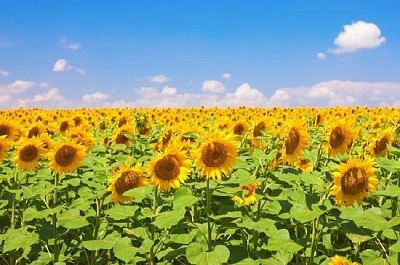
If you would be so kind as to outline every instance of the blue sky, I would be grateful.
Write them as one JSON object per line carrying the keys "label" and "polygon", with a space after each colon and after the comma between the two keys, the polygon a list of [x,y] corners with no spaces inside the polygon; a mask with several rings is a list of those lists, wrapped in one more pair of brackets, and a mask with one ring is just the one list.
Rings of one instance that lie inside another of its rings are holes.
{"label": "blue sky", "polygon": [[0,108],[30,107],[133,106],[237,106],[241,105],[272,106],[395,105],[400,104],[400,2],[395,0],[381,1],[193,1],[16,1],[0,0]]}

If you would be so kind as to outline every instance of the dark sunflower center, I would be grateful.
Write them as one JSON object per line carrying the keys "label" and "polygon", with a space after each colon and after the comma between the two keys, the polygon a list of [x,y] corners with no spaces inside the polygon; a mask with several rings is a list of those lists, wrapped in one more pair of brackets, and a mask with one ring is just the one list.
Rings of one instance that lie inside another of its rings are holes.
{"label": "dark sunflower center", "polygon": [[68,129],[69,125],[67,121],[63,121],[63,123],[62,121],[59,128],[61,132],[64,132]]}
{"label": "dark sunflower center", "polygon": [[10,128],[8,126],[4,125],[0,125],[0,136],[5,135],[7,135],[8,136],[10,132]]}
{"label": "dark sunflower center", "polygon": [[36,125],[35,127],[31,128],[28,133],[28,138],[36,137],[39,136],[39,129]]}
{"label": "dark sunflower center", "polygon": [[203,149],[201,158],[204,164],[209,167],[218,167],[222,165],[226,162],[228,155],[226,146],[224,144],[216,142],[214,142],[209,144]]}
{"label": "dark sunflower center", "polygon": [[386,150],[388,142],[388,139],[385,137],[384,137],[378,141],[376,141],[374,148],[374,153],[377,154],[378,154]]}
{"label": "dark sunflower center", "polygon": [[129,138],[125,136],[125,133],[127,132],[122,132],[118,134],[115,141],[116,141],[117,144],[128,144],[129,142]]}
{"label": "dark sunflower center", "polygon": [[139,186],[140,181],[140,177],[139,173],[131,170],[130,170],[122,173],[120,177],[116,180],[115,185],[115,190],[116,190],[118,194],[122,194],[126,191],[136,187]]}
{"label": "dark sunflower center", "polygon": [[366,174],[364,170],[357,167],[353,167],[346,171],[344,175],[341,180],[341,188],[344,194],[349,195],[354,195],[364,191],[366,189],[368,180]]}
{"label": "dark sunflower center", "polygon": [[288,137],[285,142],[286,154],[288,154],[290,155],[294,153],[300,142],[300,135],[297,129],[296,128],[292,128],[289,133],[288,136]]}
{"label": "dark sunflower center", "polygon": [[77,154],[77,150],[73,147],[68,145],[64,145],[56,152],[55,156],[55,160],[58,165],[63,166],[63,167],[68,166],[73,163],[73,161]]}
{"label": "dark sunflower center", "polygon": [[345,139],[345,136],[342,128],[341,127],[337,127],[331,132],[330,139],[330,146],[333,148],[337,148],[342,144]]}
{"label": "dark sunflower center", "polygon": [[172,135],[172,131],[170,130],[168,130],[168,131],[164,136],[162,139],[162,144],[164,145],[168,144],[168,143],[170,140]]}
{"label": "dark sunflower center", "polygon": [[33,160],[37,159],[38,153],[37,147],[33,145],[27,145],[20,150],[19,155],[20,160],[24,161],[25,162],[33,161]]}
{"label": "dark sunflower center", "polygon": [[123,117],[119,120],[118,127],[122,127],[123,125],[127,124],[128,121],[127,120],[125,117]]}
{"label": "dark sunflower center", "polygon": [[238,135],[242,135],[244,131],[245,128],[244,128],[243,124],[240,123],[234,126],[234,134]]}
{"label": "dark sunflower center", "polygon": [[170,180],[174,179],[178,177],[180,173],[180,164],[178,158],[174,155],[168,155],[163,158],[157,161],[155,165],[155,173],[158,178],[165,180]]}
{"label": "dark sunflower center", "polygon": [[265,123],[263,122],[259,122],[255,127],[253,132],[253,136],[256,137],[263,136],[263,133],[261,131],[266,128]]}

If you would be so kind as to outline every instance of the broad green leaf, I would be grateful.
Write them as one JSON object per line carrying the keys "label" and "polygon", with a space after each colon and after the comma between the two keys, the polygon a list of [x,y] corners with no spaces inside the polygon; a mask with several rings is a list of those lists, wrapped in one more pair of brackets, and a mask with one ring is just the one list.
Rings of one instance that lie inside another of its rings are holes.
{"label": "broad green leaf", "polygon": [[180,209],[182,209],[188,206],[190,206],[197,202],[200,199],[194,196],[193,196],[190,189],[186,187],[181,187],[175,192],[174,197],[173,206],[175,210]]}
{"label": "broad green leaf", "polygon": [[126,237],[117,240],[113,248],[113,251],[116,257],[121,260],[125,262],[129,262],[134,260],[135,258],[135,254],[137,253],[137,249],[133,247],[130,239]]}
{"label": "broad green leaf", "polygon": [[114,232],[111,234],[107,235],[104,239],[98,240],[93,240],[83,241],[83,246],[87,249],[93,251],[103,249],[112,249],[114,246],[116,242],[120,237],[119,233],[115,232]]}
{"label": "broad green leaf", "polygon": [[381,231],[388,227],[388,221],[381,216],[382,215],[382,211],[378,208],[371,208],[367,210],[362,214],[362,215],[354,219],[354,221],[358,226],[363,227],[369,229],[373,231]]}
{"label": "broad green leaf", "polygon": [[62,212],[58,218],[58,224],[68,229],[78,229],[86,226],[90,224],[89,223],[86,219],[85,217],[80,215],[80,211],[77,209],[72,209]]}
{"label": "broad green leaf", "polygon": [[203,252],[203,248],[202,247],[199,243],[195,242],[189,244],[186,249],[186,257],[189,263],[192,264],[197,264],[199,259],[200,254]]}
{"label": "broad green leaf", "polygon": [[183,217],[185,211],[184,209],[180,209],[178,210],[164,212],[158,215],[153,223],[153,224],[159,228],[163,229],[166,228],[170,228],[175,225],[179,223],[179,222]]}
{"label": "broad green leaf", "polygon": [[269,250],[274,251],[280,251],[288,253],[296,253],[300,251],[303,247],[292,240],[288,239],[281,239],[273,238],[269,238],[268,241],[266,248]]}
{"label": "broad green leaf", "polygon": [[110,217],[115,220],[121,220],[132,217],[134,214],[136,210],[138,210],[139,207],[135,205],[123,205],[118,204],[114,205],[109,209],[104,212]]}
{"label": "broad green leaf", "polygon": [[309,222],[323,214],[323,212],[320,208],[316,207],[312,210],[311,210],[306,206],[302,204],[294,204],[290,211],[290,212],[293,217],[294,218],[300,222],[303,223]]}
{"label": "broad green leaf", "polygon": [[394,173],[399,171],[400,169],[400,161],[395,160],[391,160],[384,157],[380,157],[375,159],[376,163],[377,161],[378,166],[383,168],[389,171],[390,172],[394,172]]}
{"label": "broad green leaf", "polygon": [[189,262],[189,263],[193,264],[202,265],[217,265],[226,263],[228,261],[230,254],[229,250],[226,246],[220,245],[215,246],[215,248],[210,252],[204,251],[202,247],[199,243],[194,242],[189,245],[188,246],[186,250],[186,256]]}
{"label": "broad green leaf", "polygon": [[379,190],[374,193],[376,195],[382,195],[390,197],[400,197],[400,187],[397,187],[399,186],[389,184],[384,190]]}
{"label": "broad green leaf", "polygon": [[24,250],[24,251],[31,247],[33,245],[39,242],[39,235],[35,233],[27,231],[26,227],[22,228],[16,229],[9,229],[3,237],[3,238],[5,242],[4,243],[3,252],[8,252],[12,250],[16,250],[20,248]]}
{"label": "broad green leaf", "polygon": [[126,191],[124,194],[124,196],[128,196],[133,197],[135,201],[139,202],[143,200],[145,198],[151,196],[154,190],[155,189],[151,186],[143,186],[141,187],[136,188]]}

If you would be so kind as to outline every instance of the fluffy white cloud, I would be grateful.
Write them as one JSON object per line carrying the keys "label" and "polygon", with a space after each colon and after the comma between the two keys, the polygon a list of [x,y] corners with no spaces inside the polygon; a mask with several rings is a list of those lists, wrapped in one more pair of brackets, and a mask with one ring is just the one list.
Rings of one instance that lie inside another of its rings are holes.
{"label": "fluffy white cloud", "polygon": [[67,38],[63,37],[64,38],[60,38],[60,40],[59,40],[63,47],[64,47],[71,50],[76,50],[80,49],[80,44],[75,42],[75,43],[68,42]]}
{"label": "fluffy white cloud", "polygon": [[362,21],[358,21],[348,25],[344,25],[344,31],[340,32],[334,41],[335,46],[337,47],[332,50],[335,53],[345,53],[354,52],[361,49],[369,49],[378,47],[386,41],[385,37],[381,36],[381,31],[378,26],[372,23]]}
{"label": "fluffy white cloud", "polygon": [[276,102],[289,101],[291,97],[290,97],[289,93],[285,90],[281,89],[277,89],[271,97],[270,100],[274,102]]}
{"label": "fluffy white cloud", "polygon": [[210,93],[223,93],[225,92],[225,88],[224,84],[216,80],[204,80],[202,86],[202,91]]}
{"label": "fluffy white cloud", "polygon": [[12,83],[7,85],[0,85],[0,94],[18,94],[23,93],[28,89],[34,86],[36,83],[32,81],[17,80]]}
{"label": "fluffy white cloud", "polygon": [[161,94],[161,95],[165,95],[170,96],[175,95],[177,93],[177,89],[172,87],[166,86],[162,89]]}
{"label": "fluffy white cloud", "polygon": [[317,53],[316,57],[319,61],[323,61],[327,58],[326,57],[325,53],[320,52],[318,53]]}
{"label": "fluffy white cloud", "polygon": [[59,59],[54,63],[53,68],[53,72],[62,72],[66,71],[73,70],[82,75],[86,74],[85,73],[85,70],[77,67],[75,67],[68,63],[69,62],[65,59]]}
{"label": "fluffy white cloud", "polygon": [[158,93],[158,89],[155,87],[143,87],[139,88],[137,92],[142,95],[156,94]]}
{"label": "fluffy white cloud", "polygon": [[230,80],[232,77],[231,73],[224,73],[224,75],[223,73],[221,77],[226,80]]}
{"label": "fluffy white cloud", "polygon": [[82,97],[83,102],[91,103],[94,102],[100,102],[105,100],[109,98],[109,95],[98,91],[91,94],[87,94]]}
{"label": "fluffy white cloud", "polygon": [[239,106],[243,105],[252,106],[265,106],[267,103],[267,99],[263,93],[257,89],[252,87],[247,83],[243,83],[232,93],[226,93],[224,97],[219,103],[218,105],[225,106]]}
{"label": "fluffy white cloud", "polygon": [[0,103],[3,104],[7,103],[11,100],[11,96],[9,95],[0,95]]}
{"label": "fluffy white cloud", "polygon": [[9,72],[5,70],[1,69],[0,70],[0,76],[7,77],[9,74]]}
{"label": "fluffy white cloud", "polygon": [[72,69],[72,66],[68,64],[68,63],[66,59],[59,59],[54,63],[53,67],[53,71],[56,72],[61,72],[66,71]]}
{"label": "fluffy white cloud", "polygon": [[168,80],[168,79],[165,75],[161,74],[159,75],[157,75],[149,77],[148,76],[148,80],[153,83],[157,83],[161,84],[167,82]]}
{"label": "fluffy white cloud", "polygon": [[51,88],[45,93],[35,95],[31,98],[22,99],[18,99],[18,105],[21,107],[33,107],[54,108],[64,108],[73,106],[71,101],[66,100],[64,96],[60,95],[58,89],[56,88]]}

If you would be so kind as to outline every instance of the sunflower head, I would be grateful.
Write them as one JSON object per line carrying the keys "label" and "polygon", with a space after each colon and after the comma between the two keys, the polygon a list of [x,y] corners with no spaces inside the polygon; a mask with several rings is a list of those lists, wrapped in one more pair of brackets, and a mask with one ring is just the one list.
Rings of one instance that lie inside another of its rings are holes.
{"label": "sunflower head", "polygon": [[351,157],[346,164],[339,165],[339,171],[333,174],[334,180],[334,185],[331,190],[331,194],[335,196],[336,204],[341,205],[352,205],[355,201],[360,205],[366,196],[368,192],[374,192],[379,181],[375,175],[374,164],[374,160],[370,158],[367,158],[363,161],[359,161]]}
{"label": "sunflower head", "polygon": [[347,259],[344,257],[337,255],[335,255],[332,259],[331,257],[330,263],[329,261],[328,265],[356,265],[359,263],[355,262],[352,262]]}
{"label": "sunflower head", "polygon": [[61,173],[72,172],[76,170],[84,159],[86,155],[85,154],[86,150],[84,146],[75,143],[71,141],[62,142],[55,145],[49,155],[50,163],[49,161],[49,166],[54,172]]}
{"label": "sunflower head", "polygon": [[0,136],[0,162],[2,162],[2,160],[6,157],[7,157],[8,152],[10,147],[10,143],[9,142],[5,137],[6,136],[2,136],[1,138]]}
{"label": "sunflower head", "polygon": [[171,187],[176,189],[180,187],[180,184],[185,182],[187,180],[190,169],[190,161],[187,156],[186,152],[179,149],[171,145],[169,145],[164,152],[160,154],[153,157],[148,164],[148,173],[150,177],[150,181],[153,185],[158,187],[164,190],[170,190]]}
{"label": "sunflower head", "polygon": [[327,145],[326,149],[328,154],[331,155],[343,154],[351,147],[352,143],[356,140],[358,133],[353,127],[352,123],[344,120],[339,120],[341,121],[331,123],[329,129],[328,127],[327,140],[326,138]]}
{"label": "sunflower head", "polygon": [[241,190],[241,197],[240,195],[236,195],[232,197],[232,199],[236,204],[243,205],[251,205],[255,204],[258,200],[258,198],[255,192],[259,185],[257,184],[259,183],[254,183],[250,184],[241,185],[238,190]]}
{"label": "sunflower head", "polygon": [[39,165],[39,158],[43,157],[46,151],[43,146],[43,144],[39,138],[34,137],[34,138],[24,140],[21,142],[16,150],[15,158],[14,160],[17,167],[24,170],[32,170],[36,169]]}
{"label": "sunflower head", "polygon": [[392,130],[390,129],[386,129],[379,133],[374,137],[371,140],[371,144],[369,145],[370,153],[373,156],[381,156],[385,155],[388,151],[387,145],[391,145],[393,143],[394,139],[394,134]]}
{"label": "sunflower head", "polygon": [[282,150],[282,160],[289,164],[294,165],[298,164],[302,157],[303,151],[308,147],[310,143],[310,139],[311,139],[306,127],[303,125],[298,124],[294,124],[289,126],[285,138]]}
{"label": "sunflower head", "polygon": [[137,165],[133,167],[127,164],[117,169],[112,177],[109,182],[110,182],[108,189],[111,193],[111,200],[115,203],[127,201],[134,198],[127,196],[123,195],[123,193],[134,188],[140,187],[146,184],[146,179],[142,169]]}
{"label": "sunflower head", "polygon": [[223,172],[226,175],[228,175],[236,162],[238,149],[237,145],[232,135],[225,135],[220,132],[215,132],[217,133],[212,133],[206,136],[204,139],[208,139],[199,147],[197,154],[197,167],[201,174],[209,178],[216,179],[220,180]]}
{"label": "sunflower head", "polygon": [[16,141],[19,137],[19,131],[17,126],[14,122],[10,122],[5,120],[0,120],[0,137],[3,136],[9,140],[14,141]]}

